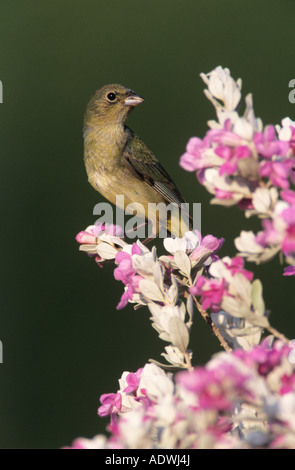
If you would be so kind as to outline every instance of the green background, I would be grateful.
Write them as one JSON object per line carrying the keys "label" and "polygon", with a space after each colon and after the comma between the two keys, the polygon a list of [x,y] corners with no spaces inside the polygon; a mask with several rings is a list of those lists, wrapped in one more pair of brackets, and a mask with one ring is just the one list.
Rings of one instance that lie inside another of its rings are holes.
{"label": "green background", "polygon": [[[221,254],[235,255],[233,239],[241,229],[258,228],[260,224],[246,220],[238,208],[228,209],[209,205],[210,196],[198,183],[194,175],[184,172],[177,164],[189,137],[205,135],[207,120],[214,118],[214,110],[203,94],[204,85],[198,75],[220,65],[229,67],[234,77],[243,79],[243,92],[253,92],[256,114],[266,123],[278,123],[285,115],[295,119],[295,105],[288,102],[288,82],[294,77],[294,26],[295,4],[293,0],[148,0],[102,1],[98,0],[2,1],[0,9],[0,78],[3,84],[3,102],[0,106],[1,152],[1,209],[2,229],[0,338],[3,344],[4,363],[0,365],[0,448],[54,448],[67,445],[77,436],[89,437],[104,431],[108,420],[97,417],[100,394],[117,390],[117,380],[124,370],[136,371],[151,357],[158,359],[164,345],[150,325],[149,316],[145,308],[135,313],[130,305],[121,312],[115,309],[123,290],[123,285],[113,279],[113,266],[109,265],[101,270],[84,254],[79,252],[74,236],[96,219],[91,213],[95,204],[103,200],[88,184],[83,162],[82,120],[86,103],[93,92],[106,83],[121,82],[147,99],[130,117],[129,124],[158,156],[188,201],[202,203],[202,233],[227,238]],[[266,304],[272,311],[271,322],[292,339],[295,335],[293,279],[281,277],[282,268],[277,257],[273,262],[255,269],[256,275],[263,279]],[[194,364],[203,364],[219,348],[218,342],[197,314],[190,345],[194,352]]]}

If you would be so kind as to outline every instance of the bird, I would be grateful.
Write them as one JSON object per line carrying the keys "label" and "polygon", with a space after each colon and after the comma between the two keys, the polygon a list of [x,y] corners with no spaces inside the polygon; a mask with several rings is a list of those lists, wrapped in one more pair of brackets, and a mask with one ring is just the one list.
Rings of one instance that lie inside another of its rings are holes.
{"label": "bird", "polygon": [[[136,135],[125,123],[130,113],[135,107],[144,102],[144,98],[125,86],[117,84],[108,84],[97,90],[91,98],[87,105],[84,116],[83,134],[84,140],[84,161],[89,183],[103,196],[109,201],[114,204],[121,205],[120,209],[126,210],[128,205],[136,208],[137,214],[147,222],[152,222],[152,233],[146,238],[145,242],[159,235],[161,228],[167,230],[167,234],[173,237],[182,237],[184,233],[192,228],[191,219],[188,213],[185,200],[167,172],[141,138]],[[163,218],[160,213],[149,209],[160,203],[172,210]],[[120,200],[118,204],[118,195],[124,195]],[[185,208],[185,214],[178,211]]]}

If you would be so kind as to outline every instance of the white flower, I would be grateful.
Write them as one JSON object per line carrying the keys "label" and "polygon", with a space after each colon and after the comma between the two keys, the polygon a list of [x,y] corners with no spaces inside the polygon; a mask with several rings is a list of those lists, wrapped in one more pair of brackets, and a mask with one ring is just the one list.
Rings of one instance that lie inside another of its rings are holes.
{"label": "white flower", "polygon": [[260,118],[256,118],[253,107],[253,103],[252,94],[248,94],[245,98],[246,108],[244,113],[244,117],[249,124],[250,124],[254,131],[254,132],[258,132],[262,131],[263,127],[263,123],[261,119]]}
{"label": "white flower", "polygon": [[83,438],[78,438],[74,440],[73,445],[74,448],[83,449],[104,449],[108,448],[108,444],[106,436],[105,436],[101,434],[95,436],[91,439]]}
{"label": "white flower", "polygon": [[279,139],[283,141],[288,141],[290,140],[292,136],[292,132],[290,128],[290,126],[295,127],[295,121],[292,121],[288,116],[281,121],[282,127],[281,127],[278,125],[275,126],[278,134]]}
{"label": "white flower", "polygon": [[278,198],[278,192],[276,188],[274,187],[269,188],[271,189],[263,188],[257,188],[254,193],[252,199],[253,205],[258,214],[271,215],[271,213]]}
{"label": "white flower", "polygon": [[251,192],[248,185],[240,178],[232,179],[226,174],[220,175],[218,168],[207,168],[204,173],[204,180],[203,184],[206,188],[211,194],[215,194],[217,189],[223,191],[230,193],[231,197],[230,199],[220,199],[216,197],[211,200],[211,204],[218,204],[228,206],[234,205],[242,199],[245,198],[251,198]]}
{"label": "white flower", "polygon": [[254,131],[253,127],[250,122],[249,123],[245,117],[239,117],[235,122],[233,128],[233,132],[234,132],[242,138],[248,141],[251,141],[253,137]]}
{"label": "white flower", "polygon": [[234,240],[236,248],[240,251],[242,255],[246,253],[255,255],[256,254],[261,254],[264,250],[264,248],[256,242],[256,237],[253,231],[241,231],[240,236],[236,238]]}
{"label": "white flower", "polygon": [[124,448],[135,449],[144,449],[150,447],[150,438],[152,431],[152,420],[148,419],[145,419],[146,413],[144,407],[139,407],[138,409],[134,409],[124,414],[121,418],[118,423],[118,432],[123,442]]}
{"label": "white flower", "polygon": [[170,334],[170,320],[175,317],[179,319],[184,323],[185,315],[186,311],[183,302],[180,307],[178,306],[165,305],[163,307],[155,303],[149,303],[148,306],[150,311],[152,315],[153,323],[154,328],[159,332],[162,339],[166,341],[171,341]]}
{"label": "white flower", "polygon": [[294,392],[292,393],[288,393],[284,395],[277,400],[276,405],[274,408],[276,411],[276,417],[286,424],[294,433],[295,431],[295,394]]}
{"label": "white flower", "polygon": [[171,345],[165,347],[165,353],[161,353],[161,355],[170,363],[179,366],[179,365],[183,365],[185,361],[184,354],[177,348]]}
{"label": "white flower", "polygon": [[258,264],[265,262],[269,260],[276,255],[276,254],[280,249],[280,245],[268,248],[269,247],[264,247],[257,243],[255,234],[251,231],[241,231],[240,236],[235,238],[234,242],[236,247],[239,251],[239,256],[246,257],[248,261]]}
{"label": "white flower", "polygon": [[241,92],[240,92],[242,83],[240,78],[236,81],[231,77],[229,69],[218,66],[214,70],[207,74],[202,74],[200,75],[203,80],[208,87],[208,97],[214,98],[223,101],[225,109],[230,111],[235,110],[240,101],[241,97]]}
{"label": "white flower", "polygon": [[177,251],[181,251],[185,253],[188,251],[192,251],[193,250],[198,246],[200,242],[199,238],[197,234],[191,231],[185,232],[184,237],[180,238],[168,238],[164,239],[164,246],[167,251],[172,254],[176,253]]}
{"label": "white flower", "polygon": [[166,374],[165,371],[158,366],[154,364],[146,364],[143,369],[141,377],[139,384],[139,389],[145,389],[149,397],[157,400],[162,397],[173,394],[174,390],[174,384],[170,374]]}

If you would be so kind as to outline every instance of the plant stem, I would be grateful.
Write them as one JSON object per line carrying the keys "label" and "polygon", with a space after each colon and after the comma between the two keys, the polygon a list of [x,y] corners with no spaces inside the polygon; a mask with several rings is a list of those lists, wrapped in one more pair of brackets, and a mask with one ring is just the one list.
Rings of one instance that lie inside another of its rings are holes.
{"label": "plant stem", "polygon": [[289,343],[290,341],[290,340],[277,330],[270,325],[269,326],[265,328],[277,338],[283,341],[284,342]]}
{"label": "plant stem", "polygon": [[232,351],[232,349],[222,335],[219,330],[214,323],[211,318],[207,311],[203,309],[198,301],[195,296],[192,296],[197,307],[197,308],[206,322],[211,328],[213,332],[218,339],[222,347],[223,347],[225,351],[230,352]]}

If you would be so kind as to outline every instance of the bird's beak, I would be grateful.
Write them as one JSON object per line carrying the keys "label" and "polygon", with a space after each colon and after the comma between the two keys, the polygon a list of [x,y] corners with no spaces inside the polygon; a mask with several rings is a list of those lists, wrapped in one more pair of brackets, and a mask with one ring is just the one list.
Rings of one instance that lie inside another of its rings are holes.
{"label": "bird's beak", "polygon": [[132,91],[130,90],[127,97],[124,100],[124,104],[127,106],[136,106],[142,103],[144,100],[143,98]]}

